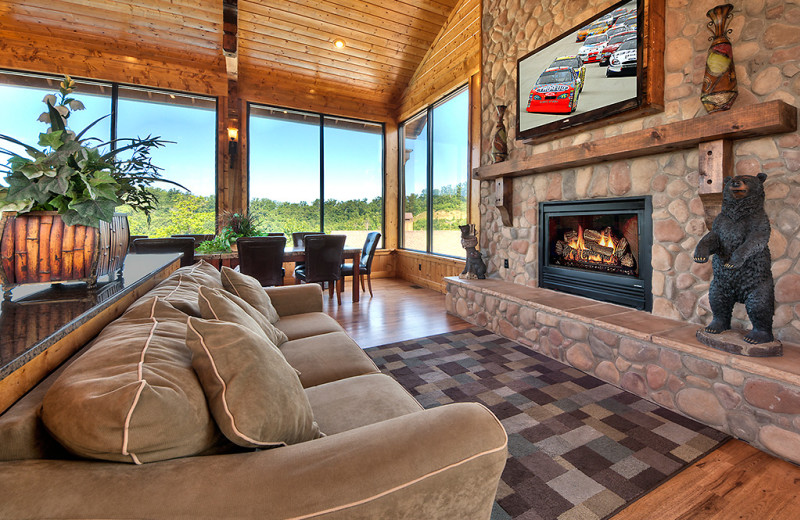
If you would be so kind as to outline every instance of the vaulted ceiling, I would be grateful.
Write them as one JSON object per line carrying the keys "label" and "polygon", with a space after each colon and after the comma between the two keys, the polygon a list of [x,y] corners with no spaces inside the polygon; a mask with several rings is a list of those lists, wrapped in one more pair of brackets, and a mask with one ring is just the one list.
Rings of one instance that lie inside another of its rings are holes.
{"label": "vaulted ceiling", "polygon": [[[223,56],[223,32],[236,31],[236,62],[239,81],[263,90],[303,85],[298,95],[346,96],[377,104],[390,105],[400,98],[459,0],[144,0],[0,0],[0,38],[30,39],[29,43],[47,41],[50,47],[68,47],[78,40],[92,52],[116,53],[120,57],[107,63],[108,68],[123,70],[127,63],[152,63],[155,68],[159,60],[215,70],[222,75],[229,74],[231,64]],[[223,3],[233,7],[238,15],[235,26],[223,22]],[[36,52],[29,52],[25,59],[35,64]],[[344,48],[335,48],[336,39],[344,41]]]}

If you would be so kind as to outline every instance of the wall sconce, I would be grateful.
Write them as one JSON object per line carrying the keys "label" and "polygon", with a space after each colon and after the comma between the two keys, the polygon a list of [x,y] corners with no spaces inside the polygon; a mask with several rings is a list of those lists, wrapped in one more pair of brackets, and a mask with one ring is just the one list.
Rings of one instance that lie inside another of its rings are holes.
{"label": "wall sconce", "polygon": [[238,129],[233,127],[227,128],[229,140],[229,148],[228,150],[230,161],[229,167],[232,168],[234,167],[238,151]]}

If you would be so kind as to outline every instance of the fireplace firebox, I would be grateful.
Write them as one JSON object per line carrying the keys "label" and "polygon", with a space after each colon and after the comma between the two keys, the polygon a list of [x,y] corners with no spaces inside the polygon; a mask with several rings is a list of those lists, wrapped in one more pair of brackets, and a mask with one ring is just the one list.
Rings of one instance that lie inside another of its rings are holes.
{"label": "fireplace firebox", "polygon": [[652,239],[652,207],[650,197],[623,198],[573,201],[546,202],[540,203],[539,286],[649,311],[652,307],[651,281],[652,277],[651,253]]}

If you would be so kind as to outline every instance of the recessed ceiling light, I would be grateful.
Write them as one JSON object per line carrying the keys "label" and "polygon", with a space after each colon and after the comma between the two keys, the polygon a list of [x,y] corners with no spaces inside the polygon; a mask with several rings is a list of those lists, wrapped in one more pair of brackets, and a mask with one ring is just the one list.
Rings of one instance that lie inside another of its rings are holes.
{"label": "recessed ceiling light", "polygon": [[333,43],[335,47],[340,49],[344,47],[345,46],[345,42],[341,39],[335,39]]}

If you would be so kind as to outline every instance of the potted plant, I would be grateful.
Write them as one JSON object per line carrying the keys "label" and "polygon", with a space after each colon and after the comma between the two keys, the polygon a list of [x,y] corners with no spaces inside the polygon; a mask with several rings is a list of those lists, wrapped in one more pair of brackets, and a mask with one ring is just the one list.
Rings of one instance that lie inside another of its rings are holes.
{"label": "potted plant", "polygon": [[68,127],[71,112],[85,108],[82,103],[71,96],[77,84],[67,75],[56,94],[48,94],[43,100],[48,109],[38,119],[49,125],[47,131],[39,134],[38,146],[26,144],[12,137],[0,134],[0,140],[20,146],[28,157],[0,147],[0,153],[10,156],[4,170],[6,187],[0,186],[0,233],[0,280],[6,290],[18,284],[79,280],[93,284],[99,275],[112,274],[121,269],[129,237],[126,215],[114,214],[117,206],[125,204],[148,215],[157,205],[157,199],[147,188],[158,180],[184,187],[161,178],[160,169],[151,162],[150,150],[168,143],[156,137],[115,139],[107,142],[85,135],[96,124],[107,116],[98,119],[76,134]]}
{"label": "potted plant", "polygon": [[248,213],[239,213],[226,211],[221,217],[220,222],[221,226],[220,233],[211,240],[203,242],[196,248],[197,252],[205,254],[212,253],[236,251],[236,239],[242,237],[259,236],[258,223],[258,218]]}

